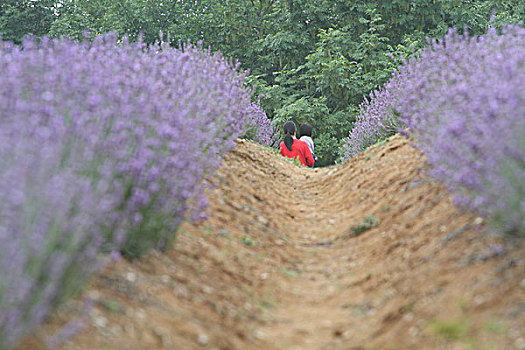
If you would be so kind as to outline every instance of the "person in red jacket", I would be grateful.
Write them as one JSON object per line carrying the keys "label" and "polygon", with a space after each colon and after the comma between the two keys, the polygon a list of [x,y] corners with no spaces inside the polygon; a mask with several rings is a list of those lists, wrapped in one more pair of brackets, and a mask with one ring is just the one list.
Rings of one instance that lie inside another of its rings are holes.
{"label": "person in red jacket", "polygon": [[311,152],[307,144],[300,140],[296,139],[296,126],[294,122],[289,121],[284,124],[283,128],[284,136],[284,140],[280,144],[280,152],[283,156],[294,159],[298,158],[300,162],[303,166],[307,166],[311,167],[315,162]]}

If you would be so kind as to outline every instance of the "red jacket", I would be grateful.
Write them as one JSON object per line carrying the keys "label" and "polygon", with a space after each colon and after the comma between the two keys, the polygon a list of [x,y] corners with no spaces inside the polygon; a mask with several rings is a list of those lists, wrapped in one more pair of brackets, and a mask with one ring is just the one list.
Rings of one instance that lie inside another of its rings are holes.
{"label": "red jacket", "polygon": [[280,144],[280,152],[283,156],[294,159],[298,157],[301,164],[305,166],[312,166],[316,162],[313,158],[312,154],[307,144],[302,141],[297,139],[293,139],[292,152],[288,149],[283,140]]}

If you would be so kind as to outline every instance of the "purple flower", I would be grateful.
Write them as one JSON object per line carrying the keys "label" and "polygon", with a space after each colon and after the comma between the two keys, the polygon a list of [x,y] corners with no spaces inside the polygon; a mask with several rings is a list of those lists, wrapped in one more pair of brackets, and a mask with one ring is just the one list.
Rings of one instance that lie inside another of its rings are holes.
{"label": "purple flower", "polygon": [[[190,44],[176,50],[163,43],[147,47],[143,42],[131,43],[125,39],[119,42],[115,33],[95,38],[92,42],[26,38],[21,47],[0,41],[0,179],[2,199],[0,206],[0,349],[14,346],[19,338],[38,324],[50,310],[82,284],[100,265],[98,258],[101,253],[120,250],[129,257],[135,257],[152,247],[164,248],[172,241],[177,228],[186,217],[203,218],[206,203],[203,193],[206,181],[221,164],[223,155],[234,147],[234,141],[251,126],[268,127],[264,113],[251,102],[252,90],[245,87],[245,73],[220,55]],[[259,139],[266,143],[268,131],[261,129]]]}
{"label": "purple flower", "polygon": [[244,129],[246,130],[245,137],[249,138],[265,146],[274,146],[279,137],[279,130],[271,122],[262,108],[258,104],[252,103],[247,111],[247,120]]}
{"label": "purple flower", "polygon": [[362,104],[357,123],[342,147],[343,160],[356,154],[380,139],[392,134],[390,126],[409,128],[411,134],[432,163],[434,176],[444,182],[458,197],[457,203],[463,204],[480,213],[488,215],[496,228],[501,231],[520,234],[525,234],[525,210],[522,204],[525,197],[525,117],[525,27],[508,25],[504,27],[500,36],[493,28],[481,37],[460,36],[452,29],[442,40],[434,41],[418,57],[406,62],[382,89],[371,94],[371,98]]}

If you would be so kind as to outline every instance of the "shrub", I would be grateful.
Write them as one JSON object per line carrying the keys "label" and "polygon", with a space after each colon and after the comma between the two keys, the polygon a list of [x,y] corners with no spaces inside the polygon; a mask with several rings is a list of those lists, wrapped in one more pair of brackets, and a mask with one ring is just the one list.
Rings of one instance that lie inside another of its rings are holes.
{"label": "shrub", "polygon": [[356,224],[351,225],[348,230],[350,232],[348,232],[350,237],[356,237],[369,230],[379,225],[379,221],[374,217],[376,216],[369,215],[363,219],[363,221]]}
{"label": "shrub", "polygon": [[418,58],[405,63],[381,92],[377,92],[370,101],[363,104],[362,117],[343,148],[344,159],[363,149],[369,134],[375,140],[389,134],[389,125],[408,127],[420,148],[424,151],[433,167],[432,172],[435,177],[441,180],[456,194],[455,201],[491,218],[495,228],[501,232],[525,234],[525,117],[525,92],[523,83],[525,76],[525,27],[508,25],[503,28],[500,35],[492,28],[482,37],[469,37],[467,33],[460,35],[453,29],[441,40],[431,42]]}
{"label": "shrub", "polygon": [[507,25],[500,36],[493,29],[481,37],[460,36],[453,30],[442,40],[435,42],[425,51],[420,60],[404,67],[400,72],[407,80],[399,109],[402,121],[411,129],[420,148],[424,151],[433,167],[433,174],[456,193],[456,203],[468,205],[485,216],[489,214],[498,231],[525,234],[525,129],[525,92],[523,85],[525,74],[525,28]]}
{"label": "shrub", "polygon": [[142,42],[131,44],[125,39],[119,42],[114,34],[95,38],[92,42],[75,43],[66,39],[57,40],[26,38],[21,47],[0,40],[0,168],[2,201],[0,210],[0,348],[13,346],[22,334],[31,330],[54,306],[77,289],[96,268],[100,252],[118,248],[129,257],[137,257],[151,247],[166,248],[173,239],[178,225],[188,214],[195,218],[202,216],[206,204],[202,193],[206,180],[221,163],[223,154],[234,146],[234,139],[241,135],[249,121],[262,117],[251,103],[252,91],[244,87],[245,75],[238,71],[238,67],[221,56],[191,45],[174,50],[165,43],[146,47]]}
{"label": "shrub", "polygon": [[252,103],[249,109],[249,113],[250,117],[246,120],[246,130],[245,137],[265,146],[271,147],[275,145],[279,137],[279,131],[272,123],[262,108],[258,104]]}
{"label": "shrub", "polygon": [[[42,143],[38,136],[17,141],[12,137],[9,154],[2,152],[0,159],[0,191],[2,198],[0,205],[0,279],[0,349],[12,347],[20,336],[41,322],[50,309],[75,292],[89,275],[97,269],[97,257],[103,242],[99,227],[104,221],[104,209],[109,210],[104,204],[102,192],[108,184],[101,181],[94,187],[88,178],[79,177],[77,173],[83,166],[79,151],[76,156],[64,163],[64,153],[72,151],[59,141]],[[5,146],[6,138],[1,138],[1,144]]]}
{"label": "shrub", "polygon": [[395,107],[398,101],[398,96],[395,94],[400,83],[398,77],[394,76],[382,89],[374,91],[369,95],[370,99],[365,98],[365,100],[359,107],[359,113],[356,118],[356,122],[353,128],[350,132],[348,138],[344,139],[341,148],[339,149],[340,157],[339,162],[343,162],[358,154],[379,141],[397,133],[399,128],[399,124]]}

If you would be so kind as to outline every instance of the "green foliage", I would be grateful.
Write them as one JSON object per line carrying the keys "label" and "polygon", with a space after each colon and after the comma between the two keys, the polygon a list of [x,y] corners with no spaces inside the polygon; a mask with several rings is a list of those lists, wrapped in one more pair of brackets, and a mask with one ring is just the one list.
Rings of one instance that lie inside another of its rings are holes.
{"label": "green foliage", "polygon": [[453,341],[460,340],[466,336],[470,326],[465,320],[435,320],[429,323],[430,331],[437,336],[445,338],[446,340]]}
{"label": "green foliage", "polygon": [[[259,75],[258,80],[264,80],[257,91],[265,95],[262,102],[267,113],[279,125],[290,119],[298,123],[306,121],[312,124],[319,166],[333,164],[336,159],[340,139],[348,134],[354,124],[357,107],[370,92],[385,83],[400,63],[416,53],[426,44],[425,36],[441,37],[450,26],[466,27],[472,32],[482,34],[489,25],[492,9],[496,10],[493,24],[497,26],[506,21],[522,21],[525,13],[524,6],[517,1],[465,1],[430,0],[415,2],[402,0],[355,2],[326,0],[317,3],[315,7],[306,2],[296,4],[287,19],[308,19],[311,28],[316,27],[316,31],[306,30],[300,25],[295,28],[284,25],[276,35],[269,34],[267,44],[279,58],[278,71]],[[278,44],[284,44],[285,50],[293,60],[283,61]],[[291,40],[294,36],[300,38],[299,42],[308,44],[311,48],[304,50]],[[298,52],[305,52],[304,59],[300,59]],[[316,40],[312,41],[312,35],[316,35]]]}
{"label": "green foliage", "polygon": [[517,23],[525,20],[525,4],[523,1],[511,0],[501,0],[479,1],[474,0],[454,1],[449,1],[439,0],[444,19],[437,27],[429,32],[435,36],[443,36],[448,27],[455,27],[461,30],[465,28],[473,35],[483,35],[491,25],[500,28],[505,23]]}
{"label": "green foliage", "polygon": [[0,33],[7,39],[19,42],[24,34],[31,33],[38,35],[67,36],[80,40],[88,31],[92,35],[115,31],[136,40],[141,33],[146,44],[158,40],[160,31],[175,45],[180,41],[202,41],[204,46],[239,60],[244,68],[251,71],[249,82],[257,85],[256,94],[264,94],[261,103],[266,113],[278,127],[289,119],[298,123],[309,122],[313,127],[318,167],[332,164],[337,160],[340,142],[353,127],[358,106],[369,93],[386,82],[401,62],[418,52],[426,43],[425,37],[442,37],[449,27],[467,28],[471,34],[483,34],[490,25],[498,27],[507,22],[525,21],[525,2],[518,0],[423,0],[419,1],[399,0],[386,1],[308,0],[208,0],[190,1],[168,0],[160,2],[153,0],[39,0],[7,0],[0,5]]}
{"label": "green foliage", "polygon": [[263,292],[261,298],[257,302],[258,306],[263,310],[272,309],[276,308],[278,305],[277,301],[275,300],[275,296],[270,293],[266,292]]}
{"label": "green foliage", "polygon": [[389,38],[382,34],[387,30],[380,15],[375,9],[366,9],[362,17],[357,18],[358,27],[353,23],[340,28],[319,29],[318,40],[315,46],[315,50],[305,57],[305,63],[296,68],[282,71],[275,75],[275,83],[280,84],[271,86],[264,85],[258,89],[266,96],[262,100],[268,114],[273,114],[275,124],[281,125],[288,120],[292,120],[298,124],[308,121],[313,127],[313,135],[319,167],[333,164],[338,157],[340,140],[346,136],[353,126],[358,105],[369,92],[387,81],[398,64],[416,50],[419,42],[417,38],[408,37],[394,49],[389,43]]}
{"label": "green foliage", "polygon": [[414,300],[410,300],[409,302],[402,306],[399,310],[399,311],[401,314],[405,314],[411,312],[413,309],[415,305],[415,301]]}
{"label": "green foliage", "polygon": [[282,267],[282,272],[286,275],[294,278],[298,278],[299,276],[299,272],[295,271],[296,270],[289,269],[285,267]]}
{"label": "green foliage", "polygon": [[487,322],[484,327],[486,331],[497,334],[501,334],[505,332],[506,328],[504,324],[501,321],[497,320],[490,320],[492,321]]}
{"label": "green foliage", "polygon": [[101,301],[101,305],[108,311],[111,313],[116,314],[123,314],[125,311],[124,307],[121,303],[116,300],[109,299],[105,299]]}
{"label": "green foliage", "polygon": [[247,236],[243,236],[241,239],[241,242],[247,246],[255,246],[255,243],[251,238]]}
{"label": "green foliage", "polygon": [[12,41],[16,43],[20,43],[23,37],[28,34],[32,34],[37,36],[41,36],[47,34],[56,18],[57,5],[58,1],[54,0],[42,0],[38,1],[22,0],[3,0],[0,4],[0,30],[3,40]]}
{"label": "green foliage", "polygon": [[284,158],[287,160],[291,163],[299,167],[303,167],[303,166],[300,161],[298,156],[294,158]]}
{"label": "green foliage", "polygon": [[176,235],[176,231],[170,228],[170,220],[174,220],[172,218],[158,211],[152,207],[146,207],[141,209],[141,212],[143,219],[138,227],[129,230],[126,240],[121,251],[123,255],[129,259],[134,259],[139,257],[152,248],[160,247],[171,248],[171,247]]}
{"label": "green foliage", "polygon": [[60,10],[61,14],[50,30],[50,36],[67,36],[76,39],[81,39],[87,31],[92,36],[114,31],[120,34],[129,36],[132,40],[136,40],[142,32],[146,43],[151,43],[158,39],[160,31],[166,31],[170,18],[175,15],[171,6],[175,1],[165,1],[161,2],[150,0],[139,0],[125,1],[103,0],[96,1],[84,0],[67,1]]}
{"label": "green foliage", "polygon": [[374,216],[370,215],[366,217],[365,217],[362,222],[350,226],[349,231],[349,235],[352,237],[356,237],[369,230],[379,225],[379,222]]}

